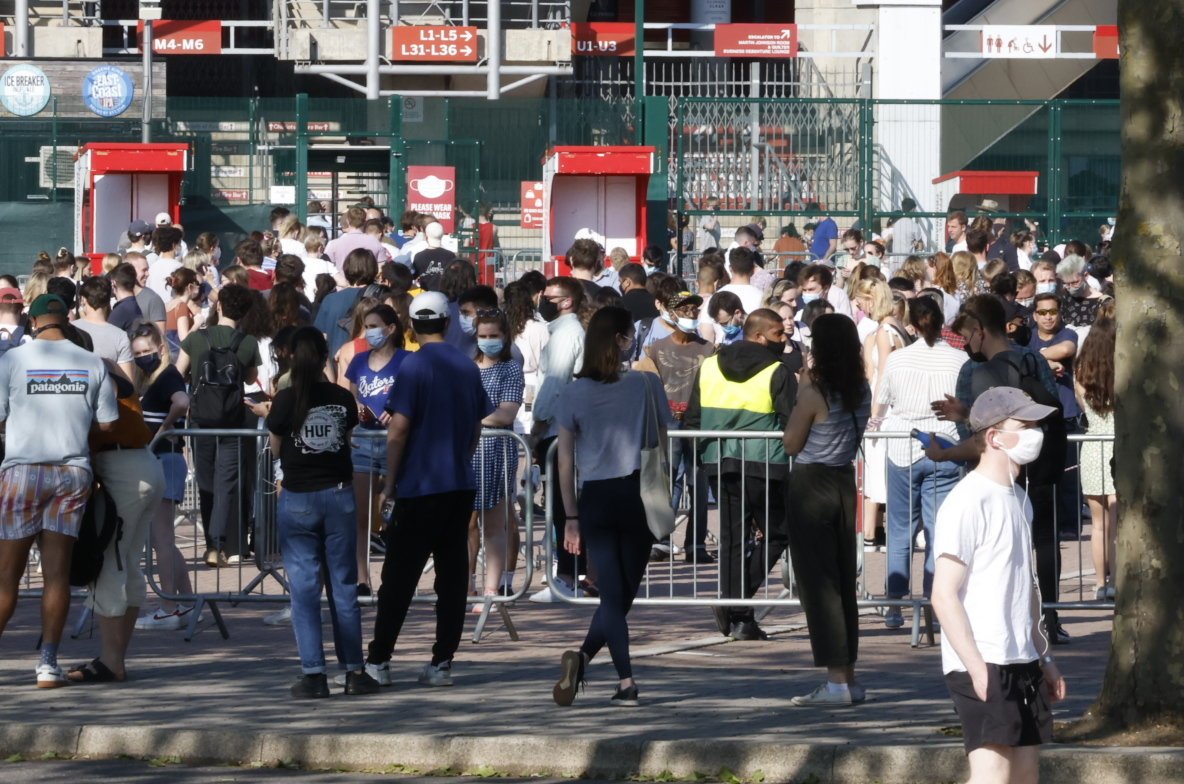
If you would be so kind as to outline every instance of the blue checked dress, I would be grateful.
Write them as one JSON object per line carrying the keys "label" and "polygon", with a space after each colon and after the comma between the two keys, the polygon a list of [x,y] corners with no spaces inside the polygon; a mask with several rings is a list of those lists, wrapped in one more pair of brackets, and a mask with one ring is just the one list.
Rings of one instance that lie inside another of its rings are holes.
{"label": "blue checked dress", "polygon": [[[515,486],[518,458],[518,441],[508,437],[483,438],[473,458],[473,466],[477,481],[477,489],[473,510],[491,509],[505,499],[507,488]],[[522,402],[524,393],[524,376],[521,364],[515,360],[508,360],[487,368],[480,368],[482,384],[495,408],[506,402]]]}

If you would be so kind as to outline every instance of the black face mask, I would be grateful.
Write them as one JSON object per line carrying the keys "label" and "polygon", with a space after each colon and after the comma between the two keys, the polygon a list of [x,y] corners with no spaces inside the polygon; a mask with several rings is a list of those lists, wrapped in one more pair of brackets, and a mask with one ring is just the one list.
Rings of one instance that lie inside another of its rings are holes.
{"label": "black face mask", "polygon": [[558,307],[554,302],[544,296],[540,301],[538,309],[539,314],[543,317],[545,321],[550,322],[554,321],[560,315]]}
{"label": "black face mask", "polygon": [[965,347],[965,351],[971,361],[979,363],[984,363],[988,361],[988,357],[981,351],[981,345],[980,347],[980,351],[974,351],[971,347],[971,341],[967,340]]}
{"label": "black face mask", "polygon": [[775,357],[780,357],[784,353],[786,344],[784,341],[778,342],[773,342],[771,341],[765,344],[766,349]]}
{"label": "black face mask", "polygon": [[1031,329],[1027,324],[1018,326],[1011,336],[1012,340],[1019,346],[1027,346],[1031,339]]}

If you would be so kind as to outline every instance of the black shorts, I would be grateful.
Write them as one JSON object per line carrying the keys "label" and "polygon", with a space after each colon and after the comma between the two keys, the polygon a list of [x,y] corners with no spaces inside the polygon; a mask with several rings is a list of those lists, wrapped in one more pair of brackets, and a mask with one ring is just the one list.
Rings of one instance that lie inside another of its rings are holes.
{"label": "black shorts", "polygon": [[1052,718],[1040,665],[1035,662],[1007,665],[987,664],[988,676],[987,701],[981,701],[975,693],[970,675],[965,672],[953,672],[944,676],[963,728],[965,749],[969,752],[986,745],[1009,747],[1032,746],[1050,742],[1052,737]]}

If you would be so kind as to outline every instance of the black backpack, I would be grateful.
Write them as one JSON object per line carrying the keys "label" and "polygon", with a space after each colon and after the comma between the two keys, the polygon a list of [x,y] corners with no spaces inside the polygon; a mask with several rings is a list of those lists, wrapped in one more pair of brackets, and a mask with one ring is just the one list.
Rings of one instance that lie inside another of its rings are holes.
{"label": "black backpack", "polygon": [[[112,541],[120,542],[123,532],[123,522],[119,515],[114,501],[100,482],[95,482],[86,505],[78,535],[73,547],[69,579],[71,586],[84,587],[94,583],[98,578],[104,563],[104,553]],[[116,563],[119,570],[124,570],[121,559],[116,549]]]}
{"label": "black backpack", "polygon": [[243,397],[243,367],[236,354],[246,336],[236,330],[230,346],[214,346],[207,328],[199,329],[210,348],[197,370],[195,385],[191,395],[190,408],[190,419],[199,426],[210,428],[233,428],[242,426],[245,418],[245,405]]}
{"label": "black backpack", "polygon": [[1024,468],[1029,485],[1052,485],[1057,483],[1065,472],[1068,443],[1062,406],[1059,397],[1050,394],[1040,379],[1037,361],[1032,355],[1024,353],[1019,365],[1007,357],[999,357],[1014,373],[1008,373],[1008,386],[1019,388],[1037,403],[1056,408],[1055,412],[1039,422],[1044,435],[1043,446],[1037,459]]}
{"label": "black backpack", "polygon": [[643,355],[643,347],[654,325],[654,317],[648,317],[638,321],[638,327],[636,331],[635,342],[632,359],[633,363],[639,361]]}

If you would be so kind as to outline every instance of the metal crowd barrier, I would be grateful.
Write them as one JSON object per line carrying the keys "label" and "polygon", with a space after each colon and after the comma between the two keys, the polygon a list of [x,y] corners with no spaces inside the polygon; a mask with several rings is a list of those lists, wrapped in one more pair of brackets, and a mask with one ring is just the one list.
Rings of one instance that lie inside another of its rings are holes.
{"label": "metal crowd barrier", "polygon": [[[146,549],[145,572],[151,591],[161,600],[193,605],[186,634],[187,641],[197,633],[203,610],[208,608],[224,640],[230,637],[218,605],[223,604],[261,603],[286,604],[290,602],[279,544],[277,506],[283,480],[276,475],[266,431],[253,429],[180,429],[158,434],[152,445],[164,438],[185,438],[190,467],[185,500],[177,508],[176,542],[184,555],[192,591],[169,590],[159,582],[152,545]],[[227,530],[234,534],[233,549],[243,553],[253,543],[253,556],[232,559],[226,568],[209,568],[204,560],[206,545],[193,459],[199,440],[215,438],[215,460],[220,456],[227,438],[239,441],[235,478],[236,486],[250,501],[241,505]],[[502,596],[470,596],[470,602],[479,606],[481,613],[472,639],[478,643],[495,607],[512,639],[519,638],[507,608],[523,596],[533,580],[534,560],[529,557],[519,559],[512,592]],[[504,455],[517,454],[519,464],[529,459],[530,448],[523,436],[510,431],[489,429],[482,435],[482,445],[492,441],[505,442]],[[523,541],[529,544],[534,539],[533,486],[530,470],[525,472],[522,494],[528,501],[522,505]],[[519,496],[517,476],[509,473],[494,480],[506,482],[502,497],[509,500],[508,525],[518,526],[513,507]],[[373,521],[377,513],[378,475],[369,474],[365,508],[359,506],[358,513]],[[483,581],[487,554],[485,546],[485,511],[480,511],[476,528],[478,547],[477,578]],[[385,441],[386,430],[368,431],[358,428],[352,434],[353,440]],[[487,450],[477,450],[479,493],[485,488]],[[435,595],[420,589],[414,600],[421,603],[435,602]],[[378,581],[360,574],[359,581],[371,583],[376,594]],[[377,596],[360,597],[359,604],[374,605]],[[243,447],[249,444],[257,450],[254,457]],[[247,534],[253,517],[253,539]]]}
{"label": "metal crowd barrier", "polygon": [[[765,578],[759,591],[751,598],[724,598],[718,564],[707,565],[694,562],[676,565],[673,546],[670,560],[650,563],[635,604],[678,607],[762,607],[766,613],[775,608],[801,609],[788,551],[779,559],[770,559],[766,548],[762,572]],[[862,609],[912,608],[912,646],[918,646],[924,624],[929,643],[934,642],[930,603],[923,590],[924,561],[915,543],[919,530],[910,526],[908,591],[902,598],[887,597],[887,563],[882,584],[871,586],[867,568],[877,553],[866,553],[862,532],[862,503],[857,503],[855,524],[858,606]],[[688,474],[714,480],[713,489],[722,486],[723,476],[720,464],[704,466],[700,461],[700,444],[705,441],[739,440],[743,443],[782,439],[781,432],[711,431],[672,430],[668,433],[673,483],[677,474],[673,460],[677,440],[693,440]],[[910,461],[924,450],[907,432],[867,432],[857,465],[857,501],[861,501],[868,467],[864,457],[868,446],[876,441],[909,440]],[[761,508],[767,509],[772,493],[786,492],[786,505],[794,502],[786,486],[776,487],[768,479],[742,474],[741,519],[750,519],[753,514],[749,502],[751,484],[756,483]],[[553,515],[551,497],[558,492],[556,472],[548,469],[545,476],[547,522],[545,540],[547,565],[553,564],[556,545],[552,537]],[[1079,502],[1074,512],[1077,523],[1078,570],[1070,575],[1062,567],[1059,585],[1065,594],[1065,578],[1076,579],[1079,595],[1085,592],[1084,543],[1081,539],[1084,520]],[[1113,599],[1044,601],[1045,609],[1068,610],[1113,610]],[[684,533],[684,525],[694,525],[696,494],[688,487],[681,496],[690,500],[690,508],[678,516],[678,528],[671,538],[671,544]],[[574,592],[554,591],[553,595],[568,604],[594,605],[599,601],[577,588]],[[1070,442],[1079,452],[1086,444],[1114,442],[1113,435],[1070,435]],[[547,455],[548,468],[554,468],[557,445],[553,444]],[[747,578],[745,561],[742,557],[740,567],[742,586]],[[912,521],[913,498],[910,493],[908,515]],[[887,532],[888,507],[886,502],[884,524]],[[877,470],[887,471],[886,463]],[[768,520],[766,530],[775,523]],[[774,585],[780,575],[780,586]]]}

